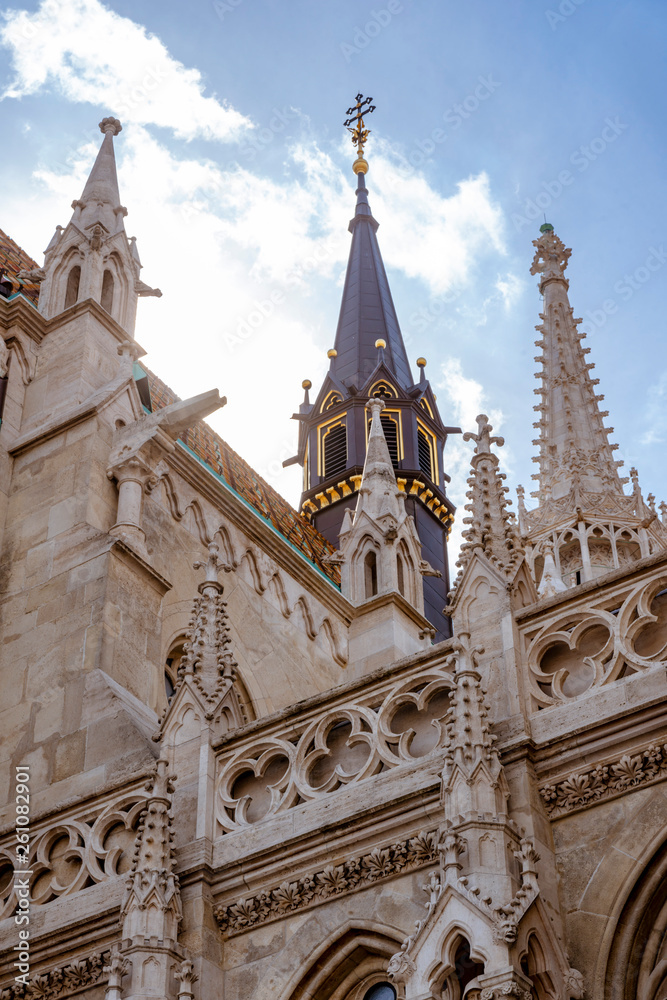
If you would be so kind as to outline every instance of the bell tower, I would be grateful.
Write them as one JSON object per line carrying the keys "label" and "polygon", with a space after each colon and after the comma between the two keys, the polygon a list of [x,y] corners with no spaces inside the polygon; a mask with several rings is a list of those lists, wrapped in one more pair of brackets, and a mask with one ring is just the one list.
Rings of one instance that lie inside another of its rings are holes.
{"label": "bell tower", "polygon": [[442,614],[450,587],[446,543],[455,510],[445,491],[450,478],[443,469],[443,450],[449,433],[460,433],[460,428],[446,426],[440,417],[435,396],[425,373],[426,359],[418,358],[419,378],[415,381],[407,356],[377,238],[378,223],[371,212],[365,178],[369,165],[362,152],[369,133],[363,119],[374,110],[371,99],[358,95],[345,123],[359,152],[352,168],[357,179],[355,214],[349,224],[352,239],[334,347],[328,351],[329,371],[311,403],[309,380],[304,382],[305,397],[293,419],[299,420],[299,453],[284,464],[301,464],[304,474],[300,510],[332,544],[337,546],[346,510],[355,508],[367,451],[371,424],[367,402],[376,396],[384,401],[380,419],[399,489],[405,493],[406,512],[413,517],[424,557],[438,574],[423,579],[424,614],[436,630],[436,642],[452,634],[448,619]]}

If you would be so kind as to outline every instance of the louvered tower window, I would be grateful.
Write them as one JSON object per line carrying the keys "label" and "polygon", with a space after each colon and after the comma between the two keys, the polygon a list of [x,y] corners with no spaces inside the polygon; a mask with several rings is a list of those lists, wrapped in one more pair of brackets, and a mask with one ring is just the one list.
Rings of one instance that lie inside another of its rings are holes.
{"label": "louvered tower window", "polygon": [[418,431],[418,452],[419,466],[422,473],[432,481],[434,478],[433,473],[432,450],[431,442],[425,433],[420,428]]}
{"label": "louvered tower window", "polygon": [[323,452],[324,466],[324,479],[343,473],[347,465],[347,434],[345,424],[339,423],[329,429],[324,438]]}
{"label": "louvered tower window", "polygon": [[[381,423],[387,444],[393,468],[397,470],[399,461],[398,430],[398,425],[396,420],[386,414],[380,414]],[[370,432],[371,420],[368,424],[369,434]]]}

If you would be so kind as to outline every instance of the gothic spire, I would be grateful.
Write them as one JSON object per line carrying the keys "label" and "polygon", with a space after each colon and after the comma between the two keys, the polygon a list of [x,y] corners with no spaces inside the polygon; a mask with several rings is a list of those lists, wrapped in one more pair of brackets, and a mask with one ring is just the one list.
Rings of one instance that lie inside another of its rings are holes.
{"label": "gothic spire", "polygon": [[476,549],[481,550],[497,568],[506,573],[513,569],[521,555],[521,543],[516,524],[507,508],[506,494],[509,489],[503,485],[505,474],[499,471],[499,459],[491,450],[491,445],[504,446],[504,438],[491,436],[492,427],[486,415],[481,414],[477,416],[478,433],[467,432],[463,436],[464,441],[475,441],[475,449],[471,462],[471,474],[468,480],[469,489],[467,493],[468,502],[465,508],[468,513],[463,522],[469,526],[464,530],[460,559],[457,564],[463,570]]}
{"label": "gothic spire", "polygon": [[544,298],[543,322],[536,327],[542,338],[535,343],[543,351],[537,359],[543,367],[536,377],[542,380],[542,388],[534,391],[543,398],[535,409],[541,416],[537,423],[539,454],[535,459],[539,464],[538,489],[534,494],[541,503],[566,496],[572,491],[623,493],[623,483],[627,481],[619,476],[618,469],[623,463],[614,459],[613,452],[618,446],[609,443],[608,436],[614,429],[604,427],[604,418],[609,414],[598,407],[604,396],[594,391],[599,380],[589,375],[594,365],[585,361],[590,349],[581,346],[585,335],[576,329],[582,319],[574,319],[568,296],[569,282],[564,273],[571,254],[548,223],[541,227],[541,236],[532,243],[536,248],[530,274],[540,274],[539,289]]}
{"label": "gothic spire", "polygon": [[120,202],[113,139],[123,129],[119,120],[108,116],[100,122],[100,129],[105,136],[80,199],[71,203],[74,210],[72,222],[83,232],[98,223],[102,224],[109,235],[124,229],[123,219],[127,212]]}
{"label": "gothic spire", "polygon": [[95,300],[132,337],[135,325],[137,298],[145,296],[161,296],[161,291],[147,285],[139,278],[142,267],[135,239],[128,240],[123,221],[128,212],[120,203],[113,139],[122,129],[121,123],[113,117],[106,117],[99,124],[104,139],[80,198],[72,202],[73,213],[67,228],[58,227],[45,252],[44,266],[22,274],[24,279],[40,282],[39,309],[49,319],[87,299]]}
{"label": "gothic spire", "polygon": [[389,516],[397,520],[405,515],[405,496],[398,488],[385,435],[380,418],[381,411],[386,407],[384,401],[379,398],[373,398],[367,403],[372,415],[366,456],[356,513],[366,512],[371,517],[378,518]]}
{"label": "gothic spire", "polygon": [[362,158],[355,160],[354,167],[358,182],[355,215],[349,224],[352,239],[334,347],[336,354],[331,356],[330,373],[347,386],[353,385],[360,389],[368,380],[378,364],[378,352],[375,345],[378,338],[385,341],[384,362],[402,388],[412,387],[413,379],[376,235],[378,224],[371,212],[365,180],[368,163]]}
{"label": "gothic spire", "polygon": [[533,494],[540,504],[536,510],[526,510],[521,494],[520,519],[528,558],[540,596],[551,596],[657,551],[667,545],[667,535],[654,510],[646,507],[633,469],[633,493],[627,496],[622,489],[628,478],[621,478],[617,469],[623,464],[612,456],[617,446],[607,440],[613,429],[603,425],[608,413],[598,406],[604,397],[594,390],[599,381],[589,375],[594,365],[585,359],[590,350],[581,345],[585,335],[576,329],[582,321],[574,318],[568,297],[569,282],[564,273],[572,250],[566,248],[548,222],[540,227],[541,236],[533,242],[536,250],[530,273],[540,275],[539,288],[544,300],[541,324],[536,327],[542,337],[535,342],[542,352],[536,359],[542,364],[542,387],[534,391],[543,398],[535,409],[541,417],[534,425],[539,431],[539,455],[533,459],[539,463],[538,488]]}
{"label": "gothic spire", "polygon": [[128,879],[126,896],[121,909],[124,941],[134,941],[154,937],[162,941],[176,942],[181,912],[178,879],[174,872],[174,861],[172,851],[173,832],[172,827],[171,799],[175,777],[168,774],[168,760],[160,759],[156,763],[155,773],[146,784],[148,795],[145,807],[140,818],[131,872]]}

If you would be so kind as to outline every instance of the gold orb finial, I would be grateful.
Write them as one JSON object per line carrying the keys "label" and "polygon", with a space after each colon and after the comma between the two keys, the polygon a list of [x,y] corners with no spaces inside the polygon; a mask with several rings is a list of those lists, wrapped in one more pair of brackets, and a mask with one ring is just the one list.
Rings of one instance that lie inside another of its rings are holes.
{"label": "gold orb finial", "polygon": [[417,366],[420,367],[425,367],[427,363],[426,359],[422,357],[419,357],[416,362]]}
{"label": "gold orb finial", "polygon": [[308,390],[313,387],[312,386],[312,382],[308,379],[306,379],[302,381],[302,387],[304,390]]}
{"label": "gold orb finial", "polygon": [[380,338],[375,341],[375,348],[378,349],[382,349],[386,348],[386,342],[385,340]]}
{"label": "gold orb finial", "polygon": [[369,166],[368,162],[362,157],[364,156],[359,156],[353,163],[353,171],[357,176],[360,172],[365,175],[368,172]]}
{"label": "gold orb finial", "polygon": [[337,357],[337,350],[334,348],[332,348],[328,350],[327,355],[328,358],[333,358]]}

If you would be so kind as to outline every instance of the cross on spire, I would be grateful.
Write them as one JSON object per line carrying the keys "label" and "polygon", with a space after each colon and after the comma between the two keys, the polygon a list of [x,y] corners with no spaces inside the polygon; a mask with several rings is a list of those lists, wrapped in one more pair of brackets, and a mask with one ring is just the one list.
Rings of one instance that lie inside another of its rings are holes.
{"label": "cross on spire", "polygon": [[349,117],[345,120],[344,125],[352,135],[352,141],[357,147],[358,157],[363,159],[363,154],[364,146],[371,131],[365,127],[364,116],[373,112],[376,108],[371,104],[372,98],[370,97],[364,98],[362,94],[358,93],[355,98],[356,104],[346,110]]}

